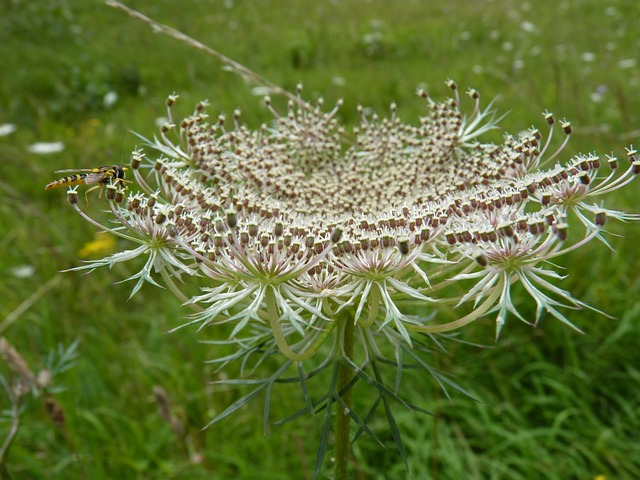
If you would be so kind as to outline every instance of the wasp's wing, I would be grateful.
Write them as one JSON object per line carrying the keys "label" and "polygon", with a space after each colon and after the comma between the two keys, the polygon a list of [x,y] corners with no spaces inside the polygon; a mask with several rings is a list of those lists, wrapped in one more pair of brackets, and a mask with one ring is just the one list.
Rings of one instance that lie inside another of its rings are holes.
{"label": "wasp's wing", "polygon": [[79,173],[86,172],[97,173],[101,170],[97,168],[89,168],[81,169],[75,168],[77,169],[68,169],[58,170],[54,172],[57,173]]}
{"label": "wasp's wing", "polygon": [[99,182],[103,179],[105,178],[105,174],[106,173],[98,171],[98,172],[93,171],[95,172],[89,174],[84,178],[84,182],[86,185],[90,185],[95,184]]}

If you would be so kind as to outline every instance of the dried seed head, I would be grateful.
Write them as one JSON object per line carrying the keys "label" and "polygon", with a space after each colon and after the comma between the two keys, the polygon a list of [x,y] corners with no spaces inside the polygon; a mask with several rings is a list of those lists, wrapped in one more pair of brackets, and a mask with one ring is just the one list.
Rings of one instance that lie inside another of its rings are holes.
{"label": "dried seed head", "polygon": [[279,221],[275,223],[274,228],[274,235],[277,237],[279,237],[283,235],[284,231],[284,226],[282,222],[280,221]]}
{"label": "dried seed head", "polygon": [[588,173],[585,172],[578,175],[578,177],[579,181],[584,185],[589,185],[591,181],[591,180]]}
{"label": "dried seed head", "polygon": [[115,200],[117,189],[116,185],[112,184],[108,184],[106,188],[106,198],[109,200]]}
{"label": "dried seed head", "polygon": [[235,229],[238,223],[238,218],[237,213],[233,210],[227,210],[226,215],[226,220],[227,224],[230,229]]}
{"label": "dried seed head", "polygon": [[478,250],[473,254],[474,259],[480,266],[485,267],[488,265],[488,261],[484,254],[480,251]]}
{"label": "dried seed head", "polygon": [[557,236],[560,241],[565,241],[567,238],[568,228],[568,224],[566,223],[558,223],[555,227],[555,232]]}
{"label": "dried seed head", "polygon": [[407,237],[401,237],[399,238],[398,239],[398,246],[399,250],[402,255],[407,255],[409,252],[409,238]]}
{"label": "dried seed head", "polygon": [[76,190],[75,187],[70,189],[67,192],[67,200],[69,204],[74,205],[78,203],[78,195]]}
{"label": "dried seed head", "polygon": [[130,165],[133,170],[138,170],[141,165],[141,161],[142,157],[134,152],[132,155]]}
{"label": "dried seed head", "polygon": [[169,95],[166,100],[166,106],[169,107],[173,107],[173,106],[179,97],[179,95],[178,95],[174,93],[174,94]]}
{"label": "dried seed head", "polygon": [[342,236],[344,231],[343,227],[339,226],[338,226],[333,229],[333,230],[330,238],[332,243],[334,243],[334,244],[339,242]]}

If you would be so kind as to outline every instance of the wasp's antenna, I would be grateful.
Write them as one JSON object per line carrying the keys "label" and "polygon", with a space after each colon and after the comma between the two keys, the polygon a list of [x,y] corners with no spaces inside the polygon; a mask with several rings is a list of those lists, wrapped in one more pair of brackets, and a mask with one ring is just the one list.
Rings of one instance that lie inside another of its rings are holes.
{"label": "wasp's antenna", "polygon": [[297,101],[297,97],[292,93],[269,81],[257,73],[213,49],[177,30],[168,26],[159,23],[139,12],[115,0],[106,0],[106,5],[123,10],[131,16],[146,23],[151,26],[153,30],[170,36],[191,46],[204,51],[221,62],[231,71],[260,86],[268,88],[272,94],[282,95],[291,100]]}

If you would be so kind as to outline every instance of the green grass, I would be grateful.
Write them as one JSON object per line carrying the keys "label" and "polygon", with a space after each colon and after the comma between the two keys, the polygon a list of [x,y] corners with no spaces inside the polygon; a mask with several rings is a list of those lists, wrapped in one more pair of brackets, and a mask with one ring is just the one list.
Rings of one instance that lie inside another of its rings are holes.
{"label": "green grass", "polygon": [[[149,136],[155,132],[154,120],[164,114],[164,97],[176,90],[181,96],[178,110],[187,114],[198,100],[209,98],[212,114],[241,107],[244,120],[254,125],[267,119],[269,114],[240,78],[221,70],[216,60],[149,29],[97,1],[12,1],[0,5],[0,123],[16,123],[18,131],[0,139],[0,270],[0,322],[31,298],[34,302],[1,331],[37,371],[50,351],[81,339],[77,365],[57,380],[67,388],[54,396],[66,415],[63,427],[53,424],[38,401],[31,401],[8,461],[13,478],[159,479],[310,478],[322,417],[300,419],[262,435],[262,399],[210,429],[200,429],[244,392],[210,386],[212,347],[198,342],[208,338],[189,329],[166,335],[187,313],[169,294],[148,286],[127,302],[131,285],[115,283],[132,273],[123,268],[84,275],[56,272],[79,264],[79,250],[94,239],[94,230],[66,205],[64,191],[42,191],[57,169],[126,162],[137,141],[131,130]],[[383,114],[394,100],[403,119],[417,118],[425,110],[413,93],[419,84],[439,99],[448,95],[443,81],[453,77],[462,88],[476,87],[486,101],[498,96],[497,109],[510,112],[502,126],[514,133],[535,124],[543,131],[542,110],[570,119],[576,132],[563,158],[578,152],[624,153],[623,147],[640,138],[640,64],[625,67],[640,49],[637,21],[640,5],[631,1],[529,2],[403,2],[392,8],[383,0],[366,2],[294,1],[176,2],[130,2],[154,19],[178,28],[290,90],[301,80],[310,99],[324,95],[327,106],[344,96],[343,120],[355,123],[359,103]],[[404,395],[437,416],[414,416],[396,409],[414,478],[541,479],[640,478],[640,355],[637,348],[640,329],[639,225],[612,225],[614,253],[597,242],[564,258],[570,276],[563,283],[575,296],[615,316],[615,321],[591,312],[572,312],[569,318],[587,332],[582,336],[551,320],[533,330],[512,320],[495,346],[491,318],[465,329],[463,338],[492,348],[453,343],[448,356],[439,355],[433,360],[482,401],[477,403],[456,393],[448,401],[429,378],[406,374]],[[398,452],[380,449],[372,439],[363,438],[354,446],[357,478],[406,478]],[[164,388],[185,431],[178,437],[158,412],[152,386]],[[284,418],[301,405],[295,394],[284,389],[274,392],[273,419]],[[29,153],[26,146],[37,141],[64,141],[64,152],[43,156]],[[633,186],[609,200],[610,207],[639,211]],[[35,274],[21,279],[11,272],[24,264],[35,268]],[[113,108],[104,107],[103,96],[113,90],[120,96]],[[383,440],[391,441],[383,419],[373,427]],[[354,406],[364,408],[371,400],[363,388]],[[37,288],[60,276],[42,296]],[[234,378],[239,366],[232,366],[223,374]],[[100,217],[98,200],[89,208]]]}

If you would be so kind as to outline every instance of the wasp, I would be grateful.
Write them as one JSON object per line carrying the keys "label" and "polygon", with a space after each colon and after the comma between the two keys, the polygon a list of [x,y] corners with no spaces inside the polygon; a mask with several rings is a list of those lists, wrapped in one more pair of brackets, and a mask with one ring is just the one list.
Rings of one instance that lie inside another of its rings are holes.
{"label": "wasp", "polygon": [[88,206],[88,194],[96,189],[100,188],[99,198],[102,198],[102,194],[106,185],[116,185],[124,182],[126,168],[121,167],[117,165],[103,166],[87,169],[72,169],[55,171],[58,173],[69,173],[74,172],[74,174],[58,179],[46,185],[45,190],[66,186],[73,186],[82,184],[91,185],[95,185],[85,192],[85,199]]}

